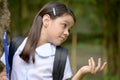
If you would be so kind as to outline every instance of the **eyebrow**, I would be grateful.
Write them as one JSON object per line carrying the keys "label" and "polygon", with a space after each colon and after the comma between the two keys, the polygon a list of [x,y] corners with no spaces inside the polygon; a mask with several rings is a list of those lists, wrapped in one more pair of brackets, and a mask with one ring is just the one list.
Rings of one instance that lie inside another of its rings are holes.
{"label": "eyebrow", "polygon": [[70,23],[70,22],[66,20],[62,20],[68,24]]}
{"label": "eyebrow", "polygon": [[66,20],[63,21],[65,22],[70,26],[73,24],[70,24],[70,22]]}

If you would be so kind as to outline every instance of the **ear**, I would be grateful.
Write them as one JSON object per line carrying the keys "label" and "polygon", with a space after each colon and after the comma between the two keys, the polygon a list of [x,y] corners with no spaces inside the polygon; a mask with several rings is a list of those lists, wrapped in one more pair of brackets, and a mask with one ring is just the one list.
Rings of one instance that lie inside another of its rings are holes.
{"label": "ear", "polygon": [[43,26],[46,27],[48,26],[50,20],[50,16],[47,14],[44,15],[42,21],[43,19]]}

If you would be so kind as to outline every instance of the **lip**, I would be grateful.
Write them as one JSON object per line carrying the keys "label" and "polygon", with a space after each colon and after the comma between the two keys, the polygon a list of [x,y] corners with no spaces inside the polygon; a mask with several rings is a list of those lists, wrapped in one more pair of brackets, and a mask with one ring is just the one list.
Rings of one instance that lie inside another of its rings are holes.
{"label": "lip", "polygon": [[60,37],[61,40],[64,41],[67,39],[64,37]]}

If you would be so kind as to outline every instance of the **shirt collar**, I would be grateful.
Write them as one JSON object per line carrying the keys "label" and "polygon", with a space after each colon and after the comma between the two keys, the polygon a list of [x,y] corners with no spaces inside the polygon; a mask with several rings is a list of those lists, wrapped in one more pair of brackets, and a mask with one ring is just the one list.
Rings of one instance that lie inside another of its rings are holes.
{"label": "shirt collar", "polygon": [[42,57],[46,57],[50,56],[55,55],[55,49],[56,49],[55,45],[54,45],[50,43],[47,43],[43,45],[36,48],[36,50],[35,50],[38,55]]}

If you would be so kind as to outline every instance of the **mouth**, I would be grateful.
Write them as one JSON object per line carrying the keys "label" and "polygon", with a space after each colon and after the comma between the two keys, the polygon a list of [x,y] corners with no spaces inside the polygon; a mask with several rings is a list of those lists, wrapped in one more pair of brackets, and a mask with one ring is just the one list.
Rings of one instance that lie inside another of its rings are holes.
{"label": "mouth", "polygon": [[60,37],[61,41],[65,42],[64,41],[67,39],[64,37]]}

